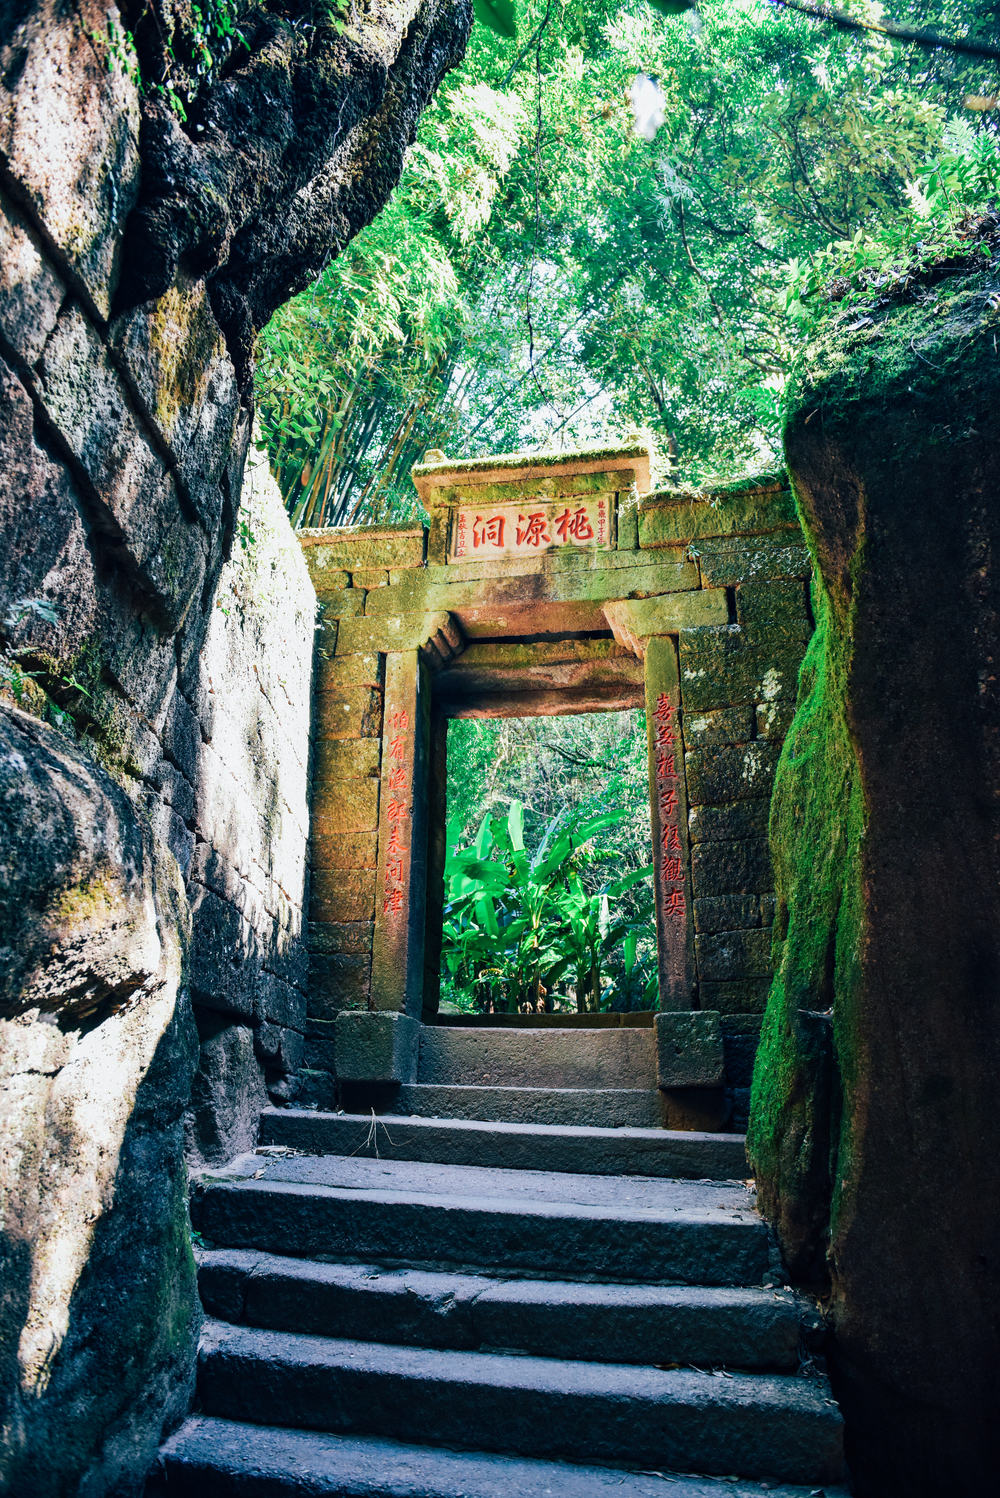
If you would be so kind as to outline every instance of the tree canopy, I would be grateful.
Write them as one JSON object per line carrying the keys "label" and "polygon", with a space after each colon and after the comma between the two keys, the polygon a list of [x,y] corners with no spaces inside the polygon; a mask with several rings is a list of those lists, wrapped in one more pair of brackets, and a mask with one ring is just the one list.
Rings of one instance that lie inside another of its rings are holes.
{"label": "tree canopy", "polygon": [[[370,522],[415,513],[409,468],[431,448],[459,457],[494,451],[570,446],[639,428],[653,439],[659,481],[671,474],[698,483],[712,473],[772,465],[779,452],[782,389],[792,361],[840,270],[858,293],[887,267],[961,241],[971,208],[984,205],[1000,186],[996,62],[831,27],[760,0],[704,0],[698,10],[671,19],[643,0],[519,0],[516,39],[476,24],[464,65],[451,74],[423,116],[398,190],[380,217],[346,246],[314,286],[277,313],[260,340],[258,390],[263,437],[296,525]],[[945,0],[899,0],[893,21],[961,37],[1000,38],[993,6]],[[645,136],[637,132],[637,78],[645,90]],[[856,4],[860,18],[882,12]]]}

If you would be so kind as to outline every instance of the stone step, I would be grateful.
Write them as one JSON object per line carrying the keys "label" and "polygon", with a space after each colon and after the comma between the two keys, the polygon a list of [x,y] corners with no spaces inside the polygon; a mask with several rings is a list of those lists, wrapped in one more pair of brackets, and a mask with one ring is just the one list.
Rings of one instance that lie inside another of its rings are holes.
{"label": "stone step", "polygon": [[417,1082],[438,1086],[478,1086],[571,1089],[656,1089],[657,1083],[655,1036],[651,1029],[512,1029],[470,1028],[435,1025],[421,1027]]}
{"label": "stone step", "polygon": [[404,1160],[522,1170],[616,1176],[651,1176],[691,1180],[740,1180],[748,1174],[744,1136],[657,1129],[611,1128],[489,1122],[445,1118],[435,1119],[380,1115],[374,1123],[371,1115],[332,1113],[290,1108],[262,1111],[260,1143],[324,1155],[376,1156]]}
{"label": "stone step", "polygon": [[[202,1415],[193,1416],[165,1442],[146,1488],[146,1498],[331,1498],[762,1498],[759,1483],[684,1476],[664,1470],[641,1472],[474,1452],[441,1450],[371,1437],[339,1436],[321,1432],[247,1425]],[[768,1498],[806,1498],[816,1487],[769,1484]],[[825,1498],[847,1498],[846,1488],[825,1484]]]}
{"label": "stone step", "polygon": [[203,1331],[198,1387],[204,1412],[230,1420],[326,1429],[334,1422],[340,1435],[374,1434],[402,1441],[458,1446],[474,1440],[477,1448],[551,1459],[564,1457],[782,1480],[799,1484],[838,1481],[844,1476],[841,1417],[824,1379],[772,1374],[723,1374],[383,1345],[243,1327],[212,1320]]}
{"label": "stone step", "polygon": [[534,1280],[506,1280],[414,1270],[391,1272],[370,1265],[321,1263],[265,1254],[254,1250],[215,1250],[200,1255],[198,1277],[203,1306],[215,1318],[262,1328],[331,1337],[460,1350],[505,1349],[554,1358],[626,1364],[678,1363],[748,1369],[797,1369],[802,1335],[819,1329],[819,1315],[789,1291],[757,1288],[585,1284]]}
{"label": "stone step", "polygon": [[195,1225],[213,1246],[252,1248],[288,1255],[463,1268],[471,1266],[553,1277],[696,1284],[760,1285],[768,1269],[767,1231],[743,1185],[641,1178],[618,1178],[327,1156],[272,1158],[250,1155],[237,1158],[226,1171],[203,1178],[191,1206]]}
{"label": "stone step", "polygon": [[664,1120],[663,1096],[657,1089],[597,1088],[562,1088],[427,1084],[403,1084],[392,1107],[399,1115],[435,1118],[577,1127],[622,1128],[661,1128]]}

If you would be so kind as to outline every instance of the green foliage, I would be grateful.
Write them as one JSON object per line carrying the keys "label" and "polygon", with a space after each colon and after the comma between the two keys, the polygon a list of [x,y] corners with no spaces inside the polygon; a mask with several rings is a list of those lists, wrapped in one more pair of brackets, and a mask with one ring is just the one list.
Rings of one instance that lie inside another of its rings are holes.
{"label": "green foliage", "polygon": [[954,261],[957,269],[968,265],[983,227],[983,207],[1000,198],[1000,144],[995,134],[977,133],[966,120],[952,119],[942,132],[941,149],[906,186],[909,211],[879,222],[871,233],[860,227],[852,238],[832,241],[803,260],[789,263],[786,288],[779,298],[779,306],[810,335],[827,317],[842,315],[879,299],[897,295],[938,267]]}
{"label": "green foliage", "polygon": [[[538,1006],[545,994],[568,972],[575,990],[577,1009],[582,1013],[602,1008],[601,964],[604,957],[634,932],[635,922],[627,918],[612,921],[610,903],[651,874],[651,864],[590,894],[580,871],[588,859],[587,846],[597,834],[623,820],[625,810],[591,817],[578,810],[560,812],[547,826],[533,857],[525,848],[523,806],[514,799],[506,818],[484,817],[474,845],[458,849],[459,824],[453,821],[448,830],[443,960],[454,985],[474,992],[482,1005],[495,1008],[502,993],[509,1013]],[[651,905],[638,918],[648,921]],[[635,941],[629,947],[634,967]]]}
{"label": "green foliage", "polygon": [[515,38],[517,34],[515,7],[511,0],[473,0],[476,19],[502,37]]}
{"label": "green foliage", "polygon": [[[549,1003],[591,1003],[600,989],[600,1006],[621,1009],[656,1007],[655,944],[648,871],[650,839],[645,720],[642,711],[548,718],[456,721],[450,724],[448,746],[448,803],[452,849],[476,842],[484,822],[507,827],[511,806],[518,804],[517,823],[528,861],[547,858],[554,828],[602,822],[600,837],[571,859],[572,869],[559,888],[558,974],[549,971],[543,986],[569,990],[565,997],[551,992]],[[491,973],[494,944],[485,946],[486,975],[478,980],[480,1003],[504,1003],[526,987],[519,979],[511,983],[505,967]],[[446,997],[464,1007],[473,1007],[476,993],[475,966],[466,962],[445,985]],[[599,955],[597,989],[593,977],[595,951],[615,925],[623,928]]]}
{"label": "green foliage", "polygon": [[[460,456],[604,440],[636,426],[653,438],[658,481],[673,469],[696,484],[704,474],[773,462],[779,454],[782,395],[789,369],[808,333],[812,279],[884,234],[920,239],[913,184],[933,203],[944,193],[983,199],[995,137],[987,112],[962,128],[974,139],[975,173],[958,163],[956,124],[967,94],[990,95],[993,78],[986,64],[901,46],[880,35],[851,36],[742,0],[706,0],[691,22],[666,19],[645,0],[523,1],[518,13],[520,51],[485,25],[474,27],[465,63],[447,79],[424,114],[397,192],[381,217],[352,241],[314,288],[278,314],[262,338],[258,392],[268,453],[297,525],[400,519],[415,512],[409,467],[432,447]],[[955,32],[995,29],[989,14],[949,0],[902,0],[895,15]],[[651,143],[637,136],[627,94],[638,72],[658,79],[666,120]]]}

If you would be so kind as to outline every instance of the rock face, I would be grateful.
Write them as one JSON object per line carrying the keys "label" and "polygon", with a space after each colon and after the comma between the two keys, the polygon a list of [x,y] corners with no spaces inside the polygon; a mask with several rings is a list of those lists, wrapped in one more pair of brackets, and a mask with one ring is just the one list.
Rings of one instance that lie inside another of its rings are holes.
{"label": "rock face", "polygon": [[265,466],[243,480],[252,427],[251,340],[282,299],[305,284],[386,202],[424,103],[462,52],[472,19],[469,0],[376,0],[359,20],[328,9],[221,7],[238,32],[201,68],[191,43],[202,17],[197,7],[24,0],[0,20],[0,696],[6,703],[0,882],[0,988],[9,1145],[2,1166],[3,1420],[0,1487],[11,1493],[137,1493],[163,1426],[185,1412],[196,1332],[182,1158],[211,1163],[252,1145],[261,1104],[292,1099],[304,1046],[307,793],[314,592]]}
{"label": "rock face", "polygon": [[[183,1120],[197,1055],[197,1039],[185,985],[190,935],[189,906],[176,862],[157,840],[148,819],[93,760],[56,730],[0,704],[0,1096],[0,1286],[0,1405],[3,1411],[0,1483],[6,1493],[54,1494],[73,1490],[85,1475],[91,1492],[120,1491],[152,1461],[163,1424],[184,1414],[193,1384],[192,1356],[199,1326],[182,1154]],[[87,1418],[66,1418],[74,1409],[87,1411]]]}
{"label": "rock face", "polygon": [[1000,1292],[997,1077],[1000,1064],[1000,612],[996,559],[1000,545],[1000,385],[991,308],[996,282],[986,274],[944,281],[933,293],[880,311],[866,330],[827,336],[806,357],[785,441],[803,523],[814,557],[817,628],[802,670],[797,713],[779,763],[770,827],[778,894],[773,985],[756,1070],[750,1144],[762,1203],[800,1277],[831,1280],[835,1388],[844,1405],[857,1492],[882,1497],[984,1492],[993,1482],[1000,1345],[996,1308]]}

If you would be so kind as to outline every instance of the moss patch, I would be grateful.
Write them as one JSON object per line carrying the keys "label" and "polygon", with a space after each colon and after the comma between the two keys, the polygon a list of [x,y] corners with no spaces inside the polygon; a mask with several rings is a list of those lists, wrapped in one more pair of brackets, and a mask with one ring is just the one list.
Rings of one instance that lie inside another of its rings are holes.
{"label": "moss patch", "polygon": [[792,1270],[808,1279],[822,1276],[833,1181],[839,1178],[837,1120],[842,1056],[850,1054],[851,1015],[857,1000],[859,950],[861,939],[857,852],[864,828],[864,812],[855,754],[845,720],[843,676],[850,637],[838,630],[830,597],[817,598],[817,627],[802,665],[796,714],[778,762],[769,830],[778,906],[773,935],[774,978],[768,1002],[754,1076],[748,1149],[765,1215],[775,1224]]}

